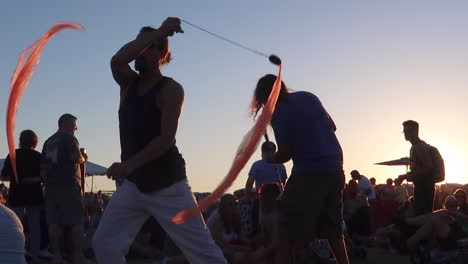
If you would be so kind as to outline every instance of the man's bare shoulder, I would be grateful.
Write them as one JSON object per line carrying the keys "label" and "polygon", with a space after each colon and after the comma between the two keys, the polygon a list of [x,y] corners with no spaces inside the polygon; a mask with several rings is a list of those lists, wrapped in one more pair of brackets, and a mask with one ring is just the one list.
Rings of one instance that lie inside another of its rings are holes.
{"label": "man's bare shoulder", "polygon": [[160,92],[163,97],[167,99],[178,100],[183,101],[184,95],[184,90],[181,84],[174,80],[170,78],[169,78],[166,84],[162,87],[161,88]]}

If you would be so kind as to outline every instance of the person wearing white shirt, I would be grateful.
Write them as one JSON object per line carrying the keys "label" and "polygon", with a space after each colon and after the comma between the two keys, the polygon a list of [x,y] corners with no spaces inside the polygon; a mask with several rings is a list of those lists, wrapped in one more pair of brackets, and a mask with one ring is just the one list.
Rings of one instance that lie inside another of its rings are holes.
{"label": "person wearing white shirt", "polygon": [[370,202],[375,200],[376,196],[375,191],[369,179],[363,175],[360,174],[357,170],[353,170],[351,173],[351,177],[357,181],[358,181],[358,187],[359,193],[366,195],[369,201]]}

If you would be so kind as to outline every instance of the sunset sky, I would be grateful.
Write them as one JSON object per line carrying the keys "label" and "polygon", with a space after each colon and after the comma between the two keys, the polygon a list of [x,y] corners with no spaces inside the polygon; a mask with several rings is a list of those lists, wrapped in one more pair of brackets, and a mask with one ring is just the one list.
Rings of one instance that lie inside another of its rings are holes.
{"label": "sunset sky", "polygon": [[[40,138],[39,151],[46,138],[56,131],[58,117],[66,111],[79,117],[76,137],[87,150],[91,161],[106,166],[119,159],[120,151],[117,114],[120,90],[112,78],[109,65],[110,58],[122,45],[133,39],[142,26],[158,27],[167,16],[175,16],[268,54],[273,53],[281,57],[284,69],[283,81],[293,90],[306,90],[318,96],[337,124],[337,134],[344,151],[346,176],[353,168],[382,183],[389,177],[394,178],[406,171],[404,167],[377,166],[373,163],[409,156],[410,145],[402,134],[402,122],[410,118],[419,122],[421,138],[439,149],[445,159],[447,182],[467,183],[466,162],[468,146],[468,105],[465,101],[468,97],[468,1],[274,1],[270,0],[208,1],[26,1],[4,1],[0,9],[1,58],[0,63],[0,126],[0,157],[7,157],[5,114],[11,78],[19,53],[35,41],[56,21],[71,21],[81,23],[86,29],[82,32],[67,30],[58,34],[44,49],[41,62],[22,100],[17,118],[16,135],[23,129],[33,129]],[[176,35],[169,40],[174,59],[162,72],[184,85],[186,99],[177,137],[178,146],[187,162],[188,177],[194,191],[211,191],[227,173],[240,140],[254,123],[247,111],[257,79],[267,73],[276,73],[277,68],[263,58],[217,39],[186,24],[181,24],[186,33]],[[261,156],[258,151],[249,162],[231,190],[244,186],[250,165]],[[113,183],[102,178],[95,180],[98,189],[113,189]]]}

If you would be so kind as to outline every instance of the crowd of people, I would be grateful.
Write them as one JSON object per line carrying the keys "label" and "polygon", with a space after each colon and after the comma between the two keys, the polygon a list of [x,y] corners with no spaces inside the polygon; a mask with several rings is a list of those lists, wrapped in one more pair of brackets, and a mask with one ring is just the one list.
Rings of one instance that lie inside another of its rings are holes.
{"label": "crowd of people", "polygon": [[[468,221],[466,191],[456,190],[453,194],[436,192],[436,183],[444,180],[443,160],[437,150],[419,138],[419,124],[411,119],[403,123],[404,138],[411,143],[409,172],[380,185],[355,170],[350,172],[351,179],[346,185],[343,167],[343,151],[335,133],[337,126],[316,95],[305,91],[291,92],[283,81],[271,122],[277,144],[268,140],[261,145],[262,158],[253,164],[243,189],[222,195],[217,203],[203,212],[197,212],[178,224],[172,218],[183,209],[196,208],[201,195],[194,197],[187,179],[184,159],[177,148],[175,138],[184,101],[184,88],[175,80],[162,75],[160,68],[172,60],[167,37],[183,32],[178,18],[167,18],[159,28],[143,27],[136,38],[123,46],[111,59],[111,68],[114,79],[120,88],[119,127],[121,151],[121,161],[111,164],[106,175],[116,181],[118,187],[112,196],[84,192],[85,163],[89,157],[76,138],[77,117],[65,113],[58,119],[58,131],[44,142],[42,152],[35,151],[39,139],[31,129],[21,132],[16,157],[16,171],[8,155],[1,174],[2,180],[10,180],[9,193],[4,187],[0,192],[0,263],[26,263],[25,254],[33,261],[49,256],[53,263],[89,264],[93,259],[100,264],[126,263],[127,256],[158,258],[163,263],[265,263],[288,264],[310,263],[315,260],[349,264],[349,256],[363,255],[359,247],[372,245],[387,247],[391,252],[409,253],[414,260],[429,259],[433,249],[456,250],[467,235]],[[268,73],[257,82],[251,106],[252,115],[256,116],[267,104],[277,76]],[[291,160],[293,165],[289,178],[283,164]],[[404,181],[411,181],[415,190],[408,190]],[[434,204],[434,197],[444,201]],[[135,70],[128,65],[135,61]]]}
{"label": "crowd of people", "polygon": [[[466,260],[466,256],[460,254],[466,246],[468,235],[468,207],[466,189],[454,189],[451,193],[447,192],[447,184],[436,185],[432,211],[425,213],[418,213],[415,206],[416,197],[414,191],[414,185],[402,184],[401,178],[387,179],[386,183],[375,185],[375,178],[367,179],[363,174],[351,179],[346,186],[343,193],[345,232],[349,237],[348,242],[350,246],[372,247],[381,247],[387,249],[389,253],[407,255],[415,259],[412,263],[463,263],[462,261],[456,262],[457,258]],[[430,262],[438,252],[439,254],[440,262]],[[360,186],[371,186],[372,192]],[[365,184],[358,183],[364,180]]]}

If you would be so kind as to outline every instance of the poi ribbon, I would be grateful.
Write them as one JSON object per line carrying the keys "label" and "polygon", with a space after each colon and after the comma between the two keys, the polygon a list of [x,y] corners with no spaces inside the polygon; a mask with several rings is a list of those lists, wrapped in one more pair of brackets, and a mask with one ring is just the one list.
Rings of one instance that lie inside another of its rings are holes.
{"label": "poi ribbon", "polygon": [[270,121],[276,105],[281,88],[282,67],[280,63],[278,76],[274,84],[272,90],[260,116],[253,127],[244,137],[238,149],[232,165],[228,173],[223,180],[213,192],[206,197],[200,200],[197,207],[189,208],[178,213],[172,218],[172,222],[176,224],[182,223],[198,215],[205,210],[212,204],[216,202],[233,183],[242,169],[255,151]]}
{"label": "poi ribbon", "polygon": [[11,85],[6,116],[6,128],[7,138],[12,169],[16,182],[19,183],[16,165],[16,160],[15,141],[14,134],[16,115],[22,95],[26,89],[35,70],[39,64],[41,53],[47,42],[57,33],[64,29],[69,29],[84,30],[83,26],[77,23],[67,22],[58,22],[53,26],[38,40],[20,53],[17,64],[11,80]]}

